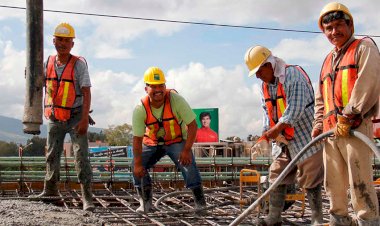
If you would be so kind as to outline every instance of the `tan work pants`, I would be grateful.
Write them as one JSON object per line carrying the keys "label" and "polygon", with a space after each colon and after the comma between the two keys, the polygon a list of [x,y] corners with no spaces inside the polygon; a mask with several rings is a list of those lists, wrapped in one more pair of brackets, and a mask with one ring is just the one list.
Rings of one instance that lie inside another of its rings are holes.
{"label": "tan work pants", "polygon": [[[359,218],[363,220],[369,220],[376,219],[379,215],[379,209],[377,196],[373,184],[373,174],[372,163],[373,153],[368,146],[356,137],[350,136],[346,138],[342,137],[337,138],[333,137],[328,139],[325,143],[324,152],[325,182],[325,188],[330,199],[330,214],[344,216],[348,216],[348,201],[347,190],[350,189],[351,199],[354,211]],[[372,138],[372,122],[368,119],[362,121],[362,124],[356,130]]]}
{"label": "tan work pants", "polygon": [[[315,188],[319,184],[323,182],[323,156],[322,151],[319,151],[313,155],[297,165],[283,180],[280,184],[287,184],[285,185],[293,184],[297,181],[301,187],[306,189]],[[269,182],[273,183],[291,161],[290,155],[288,149],[284,147],[281,154],[273,161],[270,167],[269,178]]]}

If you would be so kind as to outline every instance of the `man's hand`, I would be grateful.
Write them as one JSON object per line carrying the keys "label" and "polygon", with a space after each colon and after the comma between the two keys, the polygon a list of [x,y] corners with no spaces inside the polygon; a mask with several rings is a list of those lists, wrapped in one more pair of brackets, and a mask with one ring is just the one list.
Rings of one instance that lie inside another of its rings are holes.
{"label": "man's hand", "polygon": [[82,135],[87,133],[88,127],[89,126],[88,123],[88,118],[86,119],[82,119],[78,124],[76,127],[76,129],[77,133]]}
{"label": "man's hand", "polygon": [[190,165],[192,162],[192,155],[190,151],[188,151],[182,150],[179,157],[179,163],[184,166]]}
{"label": "man's hand", "polygon": [[336,126],[334,130],[334,135],[338,137],[348,137],[350,134],[350,130],[352,125],[352,121],[349,118],[342,115],[338,115],[337,117],[338,121]]}
{"label": "man's hand", "polygon": [[259,138],[256,143],[251,149],[252,152],[253,150],[251,157],[253,159],[257,159],[255,158],[259,155],[269,155],[269,139],[267,137],[263,136]]}
{"label": "man's hand", "polygon": [[322,132],[322,130],[318,128],[314,127],[312,130],[311,135],[312,138],[314,138],[321,134]]}
{"label": "man's hand", "polygon": [[136,164],[135,162],[134,168],[134,172],[133,170],[134,175],[138,178],[141,178],[145,176],[146,172],[146,171],[142,165],[143,164]]}

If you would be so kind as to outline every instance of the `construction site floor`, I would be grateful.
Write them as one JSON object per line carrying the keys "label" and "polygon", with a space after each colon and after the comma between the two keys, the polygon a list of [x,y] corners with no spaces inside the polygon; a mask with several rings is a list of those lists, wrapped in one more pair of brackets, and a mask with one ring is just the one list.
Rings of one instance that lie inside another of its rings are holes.
{"label": "construction site floor", "polygon": [[[94,187],[94,195],[93,199],[96,206],[94,214],[105,221],[104,225],[162,225],[228,225],[242,213],[249,205],[241,206],[237,204],[240,199],[240,192],[238,186],[226,186],[209,188],[205,187],[205,193],[208,209],[206,213],[201,214],[193,212],[194,208],[194,202],[190,192],[184,194],[187,190],[183,189],[181,194],[175,195],[162,200],[158,207],[154,212],[146,214],[140,214],[135,211],[139,205],[138,196],[134,189],[127,189],[119,187],[114,187],[105,184],[103,188],[100,186]],[[304,213],[302,210],[302,201],[296,201],[290,208],[283,213],[283,225],[310,225],[310,220],[311,212],[307,200],[305,203]],[[50,202],[67,209],[78,210],[82,209],[81,195],[80,190],[75,188],[67,190],[61,188],[60,197],[51,198]],[[26,197],[32,194],[38,194],[42,190],[30,189],[29,191],[20,193],[16,190],[10,190],[3,192],[1,199],[15,199],[33,201],[37,201]],[[160,188],[157,184],[154,188],[153,203],[163,196],[173,192],[178,192],[178,188]],[[266,214],[254,210],[240,225],[255,225],[257,217],[263,218]],[[246,187],[242,194],[242,198],[253,197],[257,197],[257,189]],[[324,222],[328,223],[328,209],[329,203],[327,197],[323,194],[323,204]]]}

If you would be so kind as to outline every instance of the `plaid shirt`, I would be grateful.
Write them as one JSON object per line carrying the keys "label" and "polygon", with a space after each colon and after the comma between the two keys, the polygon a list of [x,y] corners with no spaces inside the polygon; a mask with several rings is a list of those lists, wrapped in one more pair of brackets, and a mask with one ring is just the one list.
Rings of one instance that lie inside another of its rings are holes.
{"label": "plaid shirt", "polygon": [[[286,69],[285,81],[283,85],[286,96],[286,109],[282,116],[278,121],[283,123],[290,124],[294,129],[295,134],[293,139],[289,141],[288,147],[292,160],[311,140],[312,124],[314,120],[314,92],[312,86],[299,70],[294,66],[289,65]],[[302,161],[316,153],[316,152],[323,147],[319,144],[312,147],[301,157],[300,161]],[[270,129],[269,124],[268,111],[267,111],[264,99],[262,97],[262,106],[264,109],[264,131]],[[272,98],[277,96],[277,90],[278,78],[276,78],[275,84],[268,84],[269,93]],[[277,114],[272,118],[277,119]],[[276,110],[272,111],[276,114]],[[263,95],[263,90],[260,91]]]}

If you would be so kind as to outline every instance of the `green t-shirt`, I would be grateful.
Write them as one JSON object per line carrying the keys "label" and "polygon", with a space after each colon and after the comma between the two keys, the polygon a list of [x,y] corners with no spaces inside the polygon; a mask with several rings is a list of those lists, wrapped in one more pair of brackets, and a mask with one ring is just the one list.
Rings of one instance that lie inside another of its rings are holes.
{"label": "green t-shirt", "polygon": [[[187,102],[183,97],[176,93],[170,93],[170,98],[171,106],[173,114],[177,117],[178,121],[181,125],[183,139],[187,139],[187,132],[186,125],[190,123],[194,120],[196,116]],[[132,123],[133,135],[139,137],[143,137],[146,127],[145,128],[146,112],[144,107],[141,102],[140,104],[136,106],[133,112]],[[162,117],[163,109],[164,104],[159,108],[151,107],[153,115],[158,119]],[[163,136],[164,132],[163,127],[157,132],[157,137]]]}

